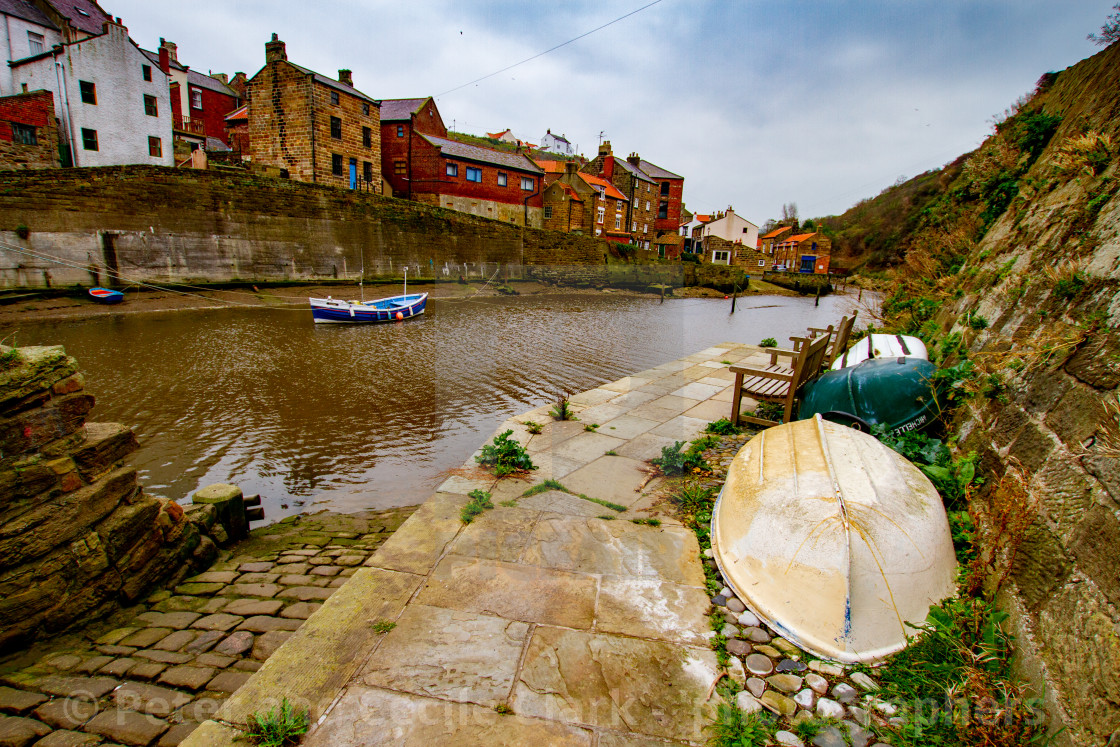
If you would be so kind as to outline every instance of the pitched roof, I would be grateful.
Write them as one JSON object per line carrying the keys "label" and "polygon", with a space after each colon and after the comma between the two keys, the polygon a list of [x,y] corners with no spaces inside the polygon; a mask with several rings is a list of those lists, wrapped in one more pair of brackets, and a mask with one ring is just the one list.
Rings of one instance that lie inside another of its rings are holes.
{"label": "pitched roof", "polygon": [[668,171],[645,160],[640,160],[640,166],[641,170],[654,179],[683,179],[683,177]]}
{"label": "pitched roof", "polygon": [[794,235],[789,238],[788,241],[799,242],[806,240],[811,237],[815,235],[816,232],[807,233]]}
{"label": "pitched roof", "polygon": [[241,120],[248,120],[248,104],[245,104],[226,115],[225,120],[229,122]]}
{"label": "pitched roof", "polygon": [[[160,60],[158,52],[155,52],[141,48],[141,52],[158,66],[159,66]],[[179,70],[187,70],[190,69],[174,60],[169,60],[169,66]]]}
{"label": "pitched roof", "polygon": [[651,183],[655,182],[648,176],[639,168],[630,163],[624,159],[615,157],[614,161],[616,165],[621,167],[637,178]]}
{"label": "pitched roof", "polygon": [[575,201],[583,202],[583,200],[575,190],[569,185],[563,182],[556,182],[553,184],[559,185],[560,189],[568,194],[570,198]]}
{"label": "pitched roof", "polygon": [[496,133],[487,133],[487,136],[494,139],[501,139],[503,135],[509,134],[512,136],[512,131],[508,128],[504,130]]}
{"label": "pitched roof", "polygon": [[25,20],[50,29],[58,29],[43,12],[25,0],[0,0],[0,13]]}
{"label": "pitched roof", "polygon": [[556,173],[563,174],[566,170],[565,161],[560,161],[545,159],[530,159],[546,173]]}
{"label": "pitched roof", "polygon": [[570,144],[570,142],[567,138],[562,135],[557,135],[553,133],[549,130],[546,135],[542,137],[542,141],[548,137],[552,137],[554,140]]}
{"label": "pitched roof", "polygon": [[594,188],[602,187],[601,193],[605,196],[610,198],[624,201],[627,199],[624,194],[613,185],[610,181],[589,174],[581,173],[579,175],[590,185]]}
{"label": "pitched roof", "polygon": [[239,98],[238,94],[226,84],[211,76],[203,74],[193,70],[188,70],[188,84],[204,88],[235,98]]}
{"label": "pitched roof", "polygon": [[93,35],[102,34],[104,30],[103,25],[106,21],[112,21],[111,17],[92,0],[50,0],[52,6],[61,14],[67,18],[74,27]]}
{"label": "pitched roof", "polygon": [[713,215],[707,214],[697,214],[693,217],[701,223],[708,223],[713,219]]}
{"label": "pitched roof", "polygon": [[406,121],[410,119],[412,114],[416,113],[421,107],[430,97],[425,98],[399,99],[387,99],[382,101],[380,122],[398,121]]}
{"label": "pitched roof", "polygon": [[502,166],[531,173],[540,174],[545,173],[524,155],[475,146],[426,134],[418,133],[424,139],[434,146],[438,147],[443,155],[468,160]]}
{"label": "pitched roof", "polygon": [[764,239],[777,237],[777,236],[786,231],[791,230],[791,228],[787,226],[782,226],[777,228],[776,228],[762,236],[760,238]]}
{"label": "pitched roof", "polygon": [[314,81],[331,88],[348,94],[372,104],[380,106],[380,102],[372,98],[352,87],[335,80],[292,62],[288,61],[288,63],[305,74],[311,76]]}

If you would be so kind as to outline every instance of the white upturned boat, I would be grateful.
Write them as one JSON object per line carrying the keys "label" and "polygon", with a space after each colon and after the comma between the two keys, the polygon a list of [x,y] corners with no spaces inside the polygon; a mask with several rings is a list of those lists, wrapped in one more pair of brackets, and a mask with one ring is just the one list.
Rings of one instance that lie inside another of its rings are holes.
{"label": "white upturned boat", "polygon": [[872,334],[858,341],[833,362],[831,369],[836,370],[857,365],[866,360],[878,358],[913,358],[928,360],[928,350],[920,338],[910,336],[883,334]]}
{"label": "white upturned boat", "polygon": [[814,655],[845,663],[874,662],[904,648],[913,632],[905,623],[924,623],[930,607],[955,593],[956,559],[943,503],[933,485],[915,466],[871,436],[817,417],[773,427],[750,440],[735,457],[713,513],[711,539],[716,561],[733,591],[762,619],[790,641]]}

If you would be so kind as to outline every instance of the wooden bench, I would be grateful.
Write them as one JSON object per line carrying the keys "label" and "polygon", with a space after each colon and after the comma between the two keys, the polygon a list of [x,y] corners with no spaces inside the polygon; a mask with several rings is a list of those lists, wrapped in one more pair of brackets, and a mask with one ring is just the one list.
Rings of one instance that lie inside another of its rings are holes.
{"label": "wooden bench", "polygon": [[740,415],[741,401],[744,396],[760,401],[782,403],[784,408],[783,422],[791,422],[794,404],[803,386],[820,373],[832,335],[832,328],[828,327],[827,334],[814,338],[806,338],[800,342],[792,368],[775,364],[760,369],[751,367],[733,365],[729,368],[736,375],[730,422],[737,424],[742,421],[769,427],[780,423],[750,415]]}
{"label": "wooden bench", "polygon": [[[822,370],[828,370],[832,365],[846,350],[856,318],[858,311],[850,317],[844,316],[836,327],[832,342],[821,366]],[[778,356],[785,356],[793,358],[798,354],[801,342],[804,338],[793,337],[789,339],[795,343],[792,350],[774,348],[770,349],[771,355],[771,365],[778,365]],[[825,329],[815,328],[809,328],[810,338],[814,339],[819,336],[831,333],[833,329],[831,326]]]}

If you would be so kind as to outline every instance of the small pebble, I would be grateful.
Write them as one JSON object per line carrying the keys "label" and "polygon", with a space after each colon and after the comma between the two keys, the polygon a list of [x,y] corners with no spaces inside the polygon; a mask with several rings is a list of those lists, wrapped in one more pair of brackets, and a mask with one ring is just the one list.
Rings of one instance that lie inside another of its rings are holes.
{"label": "small pebble", "polygon": [[708,548],[703,551],[703,556],[706,558],[712,558],[714,557],[714,553],[712,549]]}
{"label": "small pebble", "polygon": [[727,605],[727,609],[735,613],[740,613],[744,612],[746,608],[742,601],[735,597],[733,597],[728,599]]}
{"label": "small pebble", "polygon": [[800,672],[806,670],[807,666],[802,662],[791,659],[784,659],[777,665],[776,670],[779,672]]}
{"label": "small pebble", "polygon": [[725,600],[730,598],[733,596],[733,592],[729,587],[725,586],[720,591],[719,595],[725,598]]}
{"label": "small pebble", "polygon": [[816,695],[812,689],[805,688],[793,696],[793,700],[802,708],[807,710],[811,710],[814,708],[816,701]]}
{"label": "small pebble", "polygon": [[768,684],[776,689],[786,693],[794,693],[801,689],[803,682],[801,677],[789,674],[778,674],[770,676],[767,680]]}
{"label": "small pebble", "polygon": [[878,684],[871,678],[863,672],[855,672],[850,676],[850,680],[861,689],[868,692],[878,690],[879,688]]}
{"label": "small pebble", "polygon": [[744,627],[759,627],[761,623],[758,617],[753,613],[748,610],[744,610],[738,617],[737,622]]}
{"label": "small pebble", "polygon": [[823,719],[839,719],[843,717],[845,712],[843,706],[839,703],[831,699],[822,697],[817,701],[816,708],[817,716]]}
{"label": "small pebble", "polygon": [[719,594],[712,598],[712,604],[716,606],[724,606],[727,600],[727,597],[721,594]]}
{"label": "small pebble", "polygon": [[733,624],[737,623],[737,616],[729,610],[725,608],[720,610],[720,614],[724,622]]}
{"label": "small pebble", "polygon": [[735,638],[736,639],[731,639],[726,642],[726,649],[729,654],[736,656],[746,656],[751,653],[751,645],[745,641]]}
{"label": "small pebble", "polygon": [[748,671],[755,675],[762,676],[766,676],[772,673],[773,669],[773,663],[769,658],[761,654],[754,653],[747,657],[745,664]]}
{"label": "small pebble", "polygon": [[815,673],[810,673],[805,676],[805,683],[819,695],[824,695],[827,691],[828,687],[828,683],[826,679]]}
{"label": "small pebble", "polygon": [[838,677],[843,676],[843,669],[839,666],[835,664],[816,660],[809,662],[809,669],[820,674],[829,676]]}
{"label": "small pebble", "polygon": [[853,705],[848,707],[848,712],[853,720],[862,726],[867,727],[870,723],[870,714],[862,708]]}
{"label": "small pebble", "polygon": [[766,689],[766,685],[765,681],[757,677],[752,677],[747,680],[746,687],[756,698],[760,698]]}
{"label": "small pebble", "polygon": [[804,747],[804,744],[802,740],[794,734],[788,731],[781,730],[775,733],[774,737],[778,744],[787,747]]}
{"label": "small pebble", "polygon": [[835,699],[842,703],[849,704],[856,701],[858,694],[854,687],[842,682],[833,686],[831,693]]}
{"label": "small pebble", "polygon": [[729,656],[727,668],[729,677],[741,686],[744,686],[747,678],[743,663],[740,659],[734,656]]}
{"label": "small pebble", "polygon": [[753,627],[745,630],[744,633],[745,637],[751,641],[757,643],[770,643],[771,637],[765,631],[757,627]]}
{"label": "small pebble", "polygon": [[736,695],[736,706],[745,713],[750,714],[759,712],[763,709],[763,705],[754,697],[746,691],[742,691]]}
{"label": "small pebble", "polygon": [[729,639],[738,637],[740,631],[735,625],[725,624],[720,631],[721,635]]}

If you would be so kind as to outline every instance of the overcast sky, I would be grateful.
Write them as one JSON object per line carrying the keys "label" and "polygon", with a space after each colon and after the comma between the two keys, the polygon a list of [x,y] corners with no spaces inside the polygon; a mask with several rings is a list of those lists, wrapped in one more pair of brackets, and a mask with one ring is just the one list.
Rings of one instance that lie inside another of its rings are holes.
{"label": "overcast sky", "polygon": [[336,78],[338,68],[352,68],[356,88],[376,99],[434,96],[447,126],[476,135],[510,128],[516,136],[537,144],[548,128],[566,135],[587,157],[596,155],[601,132],[621,158],[632,152],[685,178],[684,202],[695,213],[728,207],[758,224],[779,214],[783,203],[796,202],[803,218],[840,212],[896,181],[941,166],[978,145],[990,130],[992,117],[1030,90],[1042,73],[1066,68],[1099,50],[1084,37],[1099,30],[1116,0],[662,0],[614,24],[513,69],[465,87],[460,86],[549,49],[647,5],[652,0],[393,0],[195,0],[180,3],[146,0],[102,0],[105,11],[121,17],[137,44],[155,50],[162,36],[178,44],[180,62],[200,71],[256,73],[264,64],[264,44],[274,31],[286,42],[289,60]]}

